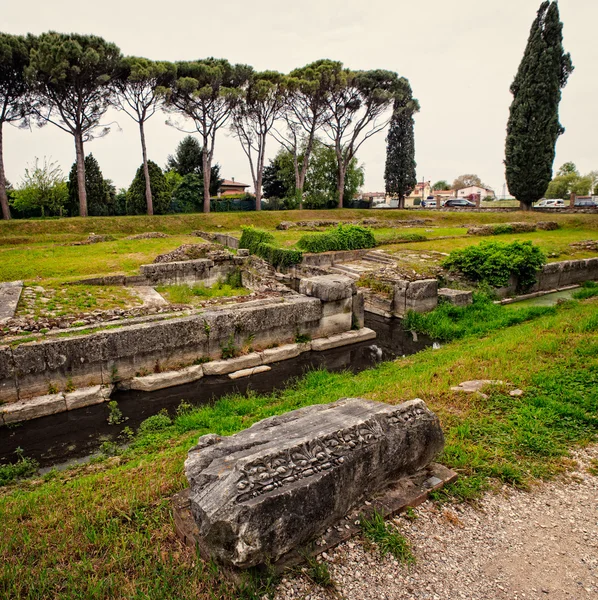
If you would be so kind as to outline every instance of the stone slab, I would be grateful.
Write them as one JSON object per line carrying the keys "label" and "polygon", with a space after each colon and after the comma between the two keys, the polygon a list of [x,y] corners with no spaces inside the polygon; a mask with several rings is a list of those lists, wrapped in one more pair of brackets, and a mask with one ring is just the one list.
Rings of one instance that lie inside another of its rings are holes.
{"label": "stone slab", "polygon": [[260,353],[256,352],[226,360],[212,361],[203,365],[203,371],[204,375],[225,375],[240,370],[259,366],[262,362],[262,358]]}
{"label": "stone slab", "polygon": [[136,377],[125,383],[123,387],[129,389],[150,392],[193,382],[202,378],[204,374],[202,365],[197,365],[178,370],[152,374],[147,376]]}
{"label": "stone slab", "polygon": [[185,472],[190,484],[190,506],[202,539],[208,553],[221,563],[244,568],[276,560],[320,534],[368,497],[387,488],[389,481],[415,473],[425,467],[443,448],[444,438],[437,418],[419,398],[396,406],[360,399],[346,398],[331,404],[310,406],[264,420],[237,434],[225,437],[210,434],[201,437],[196,447],[192,448],[185,463]]}
{"label": "stone slab", "polygon": [[348,277],[340,275],[324,275],[301,279],[299,286],[299,292],[305,295],[318,298],[324,302],[331,302],[340,300],[351,297],[355,291],[355,285],[352,279]]}
{"label": "stone slab", "polygon": [[246,377],[264,372],[270,371],[272,367],[265,365],[260,365],[260,366],[244,369],[228,374],[229,378],[234,380]]}
{"label": "stone slab", "polygon": [[468,393],[474,393],[478,392],[486,386],[501,385],[503,384],[503,381],[497,380],[472,380],[468,381],[462,382],[457,386],[452,386],[450,390],[454,391]]}
{"label": "stone slab", "polygon": [[23,281],[14,281],[12,282],[0,283],[0,323],[3,323],[14,317],[23,288]]}
{"label": "stone slab", "polygon": [[[388,518],[400,513],[409,507],[414,508],[426,501],[431,493],[457,480],[458,476],[455,472],[438,463],[432,463],[425,468],[412,475],[390,482],[387,489],[352,511],[326,530],[325,534],[303,548],[288,553],[270,565],[277,574],[289,567],[303,562],[309,557],[314,557],[333,548],[339,544],[361,534],[361,526],[354,524],[363,516],[368,517],[375,511]],[[204,544],[191,511],[189,496],[189,487],[173,496],[172,500],[175,531],[183,543],[193,549],[198,549],[205,560],[209,560],[210,556]],[[236,579],[238,571],[224,571],[224,575]]]}
{"label": "stone slab", "polygon": [[112,385],[106,386],[95,386],[79,389],[65,394],[66,410],[72,410],[102,403],[108,400],[114,388]]}
{"label": "stone slab", "polygon": [[376,332],[368,328],[365,327],[358,330],[349,331],[325,338],[320,338],[312,341],[311,345],[312,351],[322,351],[357,343],[376,338]]}
{"label": "stone slab", "polygon": [[311,343],[302,343],[300,344],[296,343],[294,344],[287,344],[275,348],[267,349],[261,352],[263,364],[269,364],[294,358],[298,356],[303,352],[309,351],[311,348]]}
{"label": "stone slab", "polygon": [[438,291],[438,297],[456,306],[464,306],[468,305],[472,303],[472,291],[459,290],[448,288],[439,288]]}
{"label": "stone slab", "polygon": [[142,301],[144,307],[160,307],[168,305],[168,302],[163,298],[161,294],[156,291],[153,287],[147,286],[135,286],[134,291]]}
{"label": "stone slab", "polygon": [[21,401],[1,406],[0,411],[3,415],[4,423],[7,424],[25,421],[66,411],[66,404],[64,395],[63,393],[40,396],[25,401]]}

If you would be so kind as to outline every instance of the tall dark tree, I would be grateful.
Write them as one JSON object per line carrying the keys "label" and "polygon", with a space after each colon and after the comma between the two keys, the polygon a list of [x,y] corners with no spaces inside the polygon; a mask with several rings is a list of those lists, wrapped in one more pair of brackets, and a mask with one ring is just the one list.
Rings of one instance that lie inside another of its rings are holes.
{"label": "tall dark tree", "polygon": [[28,87],[24,75],[24,71],[29,62],[29,46],[27,40],[20,36],[0,33],[0,204],[3,218],[7,220],[11,218],[9,206],[3,156],[3,123],[24,123],[29,112],[27,98]]}
{"label": "tall dark tree", "polygon": [[394,99],[393,112],[387,136],[387,151],[385,173],[386,192],[391,195],[398,196],[400,208],[404,208],[405,197],[411,193],[417,183],[416,174],[415,148],[414,137],[414,122],[413,115],[420,109],[417,100],[413,99],[411,89],[408,83],[405,83],[403,91]]}
{"label": "tall dark tree", "polygon": [[[191,174],[196,175],[200,178],[203,189],[203,150],[201,145],[197,139],[189,135],[182,140],[177,147],[174,155],[168,155],[166,167],[168,171],[174,171],[183,177]],[[209,186],[210,196],[216,196],[223,181],[220,175],[220,165],[216,164],[211,167],[210,185]]]}
{"label": "tall dark tree", "polygon": [[[148,167],[150,178],[150,184],[154,207],[154,214],[164,214],[168,212],[170,208],[171,198],[170,191],[165,177],[159,166],[149,159]],[[146,213],[147,206],[145,193],[146,187],[144,169],[143,163],[138,169],[134,178],[127,192],[127,210],[129,214],[142,214]]]}
{"label": "tall dark tree", "polygon": [[76,154],[79,203],[79,214],[83,217],[88,215],[85,185],[84,142],[106,135],[110,130],[110,126],[99,124],[111,103],[114,91],[112,86],[121,58],[119,47],[97,36],[48,32],[39,36],[30,52],[30,63],[25,72],[27,79],[35,94],[37,100],[32,106],[41,124],[50,122],[74,137]]}
{"label": "tall dark tree", "polygon": [[[115,207],[111,192],[110,184],[104,179],[98,162],[91,153],[84,158],[85,174],[85,184],[87,200],[88,216],[107,216],[115,214]],[[79,197],[77,173],[77,163],[75,162],[72,166],[67,184],[69,197],[67,206],[70,216],[75,216],[79,215]]]}
{"label": "tall dark tree", "polygon": [[163,62],[155,62],[144,58],[134,57],[125,57],[120,63],[118,75],[115,79],[117,94],[115,100],[115,106],[124,112],[138,123],[139,127],[146,186],[147,215],[153,215],[153,202],[151,192],[145,136],[145,122],[151,118],[160,107],[163,97],[161,93],[171,82],[174,78],[176,70],[173,63]]}
{"label": "tall dark tree", "polygon": [[559,121],[558,109],[561,97],[561,89],[565,86],[573,68],[570,55],[564,52],[562,30],[557,3],[546,0],[541,4],[531,30],[522,61],[510,89],[513,96],[507,128],[505,154],[506,178],[509,190],[519,201],[523,210],[531,209],[532,204],[544,195],[551,179],[557,138],[565,131]]}

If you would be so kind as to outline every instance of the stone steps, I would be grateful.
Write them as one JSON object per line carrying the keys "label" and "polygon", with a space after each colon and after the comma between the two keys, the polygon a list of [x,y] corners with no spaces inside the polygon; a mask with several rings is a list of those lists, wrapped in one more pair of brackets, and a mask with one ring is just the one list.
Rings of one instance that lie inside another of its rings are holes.
{"label": "stone steps", "polygon": [[370,262],[374,262],[383,264],[388,265],[395,265],[396,261],[391,257],[383,252],[377,251],[372,251],[363,256],[362,260]]}
{"label": "stone steps", "polygon": [[356,281],[361,276],[361,272],[354,269],[345,265],[337,265],[337,266],[329,268],[329,271],[346,276]]}

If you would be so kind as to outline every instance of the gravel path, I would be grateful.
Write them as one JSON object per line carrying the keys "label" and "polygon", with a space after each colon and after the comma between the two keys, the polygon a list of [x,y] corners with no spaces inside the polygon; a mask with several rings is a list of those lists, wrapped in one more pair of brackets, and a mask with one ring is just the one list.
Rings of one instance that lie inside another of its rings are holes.
{"label": "gravel path", "polygon": [[337,598],[360,600],[428,599],[433,600],[573,599],[598,598],[598,478],[588,470],[598,464],[598,446],[573,454],[578,466],[563,478],[537,486],[530,492],[513,491],[506,488],[499,494],[487,494],[475,507],[468,505],[436,506],[428,501],[415,510],[416,520],[397,517],[394,521],[411,543],[417,562],[413,567],[402,566],[392,557],[381,557],[377,550],[356,538],[323,555],[335,583],[335,590],[326,591],[304,577],[283,580],[276,595],[277,600],[295,599],[314,600]]}

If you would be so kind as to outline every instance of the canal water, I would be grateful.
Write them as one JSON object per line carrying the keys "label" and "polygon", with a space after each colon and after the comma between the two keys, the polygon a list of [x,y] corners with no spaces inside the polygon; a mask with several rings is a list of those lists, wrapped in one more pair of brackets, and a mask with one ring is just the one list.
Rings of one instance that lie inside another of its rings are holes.
{"label": "canal water", "polygon": [[125,426],[135,430],[142,421],[164,409],[172,415],[183,400],[193,405],[208,404],[227,394],[252,392],[267,393],[283,388],[308,371],[322,368],[332,372],[349,371],[356,373],[373,367],[380,362],[391,360],[400,356],[413,354],[432,345],[431,338],[404,330],[400,319],[390,319],[366,313],[365,325],[377,332],[377,338],[370,341],[322,352],[307,352],[294,359],[272,364],[270,371],[234,381],[226,377],[206,377],[194,383],[149,393],[136,391],[117,392],[112,396],[126,420],[120,425],[108,424],[109,409],[107,403],[40,418],[12,427],[0,427],[0,463],[13,462],[16,458],[15,450],[21,448],[25,456],[35,458],[42,467],[75,462],[96,452],[104,441],[117,441]]}
{"label": "canal water", "polygon": [[546,294],[532,298],[517,301],[504,305],[507,307],[519,308],[529,306],[553,306],[563,301],[570,300],[573,296],[574,292],[578,291],[578,288],[560,291],[559,291]]}

